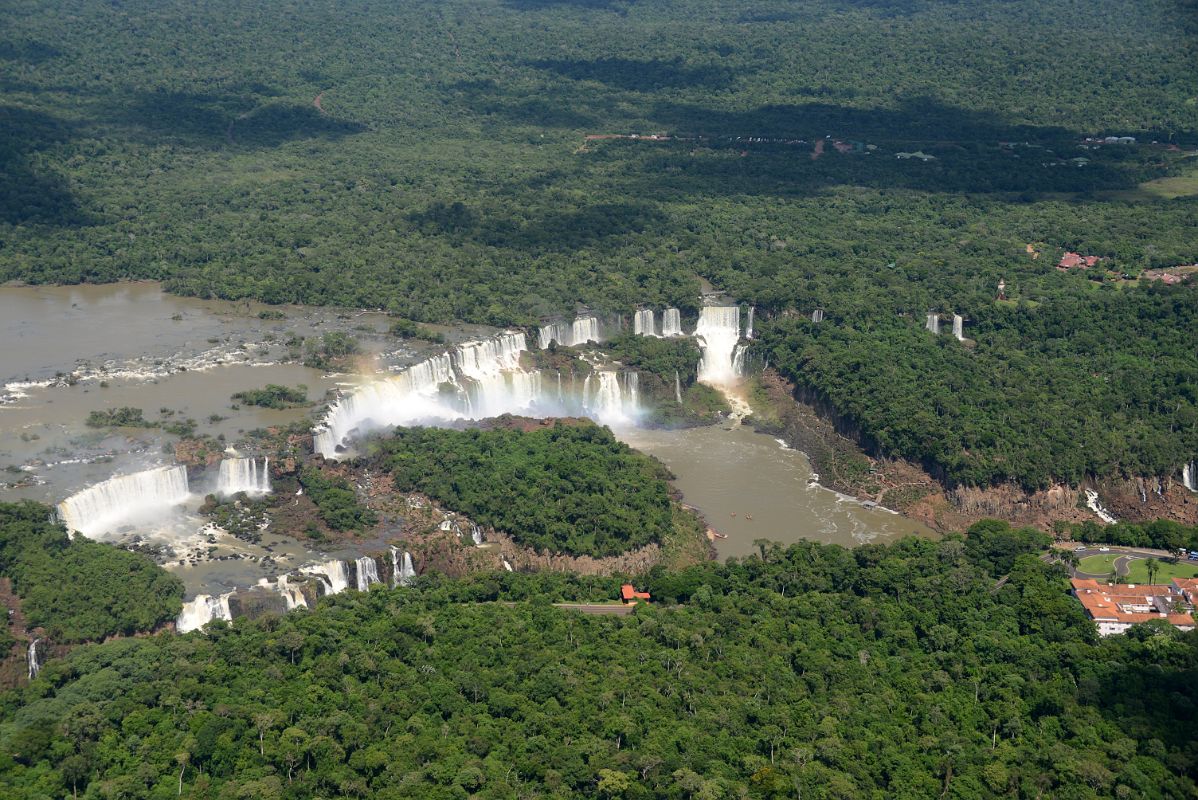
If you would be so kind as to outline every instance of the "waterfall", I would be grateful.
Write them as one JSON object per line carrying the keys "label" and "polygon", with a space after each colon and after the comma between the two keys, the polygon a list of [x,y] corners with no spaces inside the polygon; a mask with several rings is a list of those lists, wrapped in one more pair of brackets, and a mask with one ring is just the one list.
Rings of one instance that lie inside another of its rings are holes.
{"label": "waterfall", "polygon": [[753,329],[754,323],[755,309],[754,305],[749,307],[745,335],[745,339],[753,339]]}
{"label": "waterfall", "polygon": [[675,374],[675,399],[680,406],[683,402],[681,389],[679,372],[676,369]]}
{"label": "waterfall", "polygon": [[825,313],[823,309],[815,309],[812,313],[811,318],[812,323],[821,323],[824,319]]}
{"label": "waterfall", "polygon": [[728,384],[735,383],[738,377],[733,363],[736,347],[740,339],[739,306],[702,308],[695,336],[699,341],[702,352],[702,356],[698,369],[699,381],[711,384]]}
{"label": "waterfall", "polygon": [[531,413],[542,394],[541,375],[524,371],[520,365],[520,356],[526,349],[525,336],[517,332],[505,332],[489,339],[465,343],[452,350],[417,363],[394,377],[362,385],[342,398],[330,408],[315,436],[314,449],[326,458],[336,458],[338,449],[356,433],[393,426],[495,416],[505,413]]}
{"label": "waterfall", "polygon": [[577,317],[571,324],[562,322],[550,323],[540,328],[538,334],[538,344],[541,349],[546,349],[555,341],[559,346],[572,347],[592,341],[601,341],[599,322],[595,316]]}
{"label": "waterfall", "polygon": [[940,334],[940,322],[939,315],[935,313],[928,312],[925,325],[925,329],[935,334]]}
{"label": "waterfall", "polygon": [[366,556],[356,559],[356,565],[357,591],[367,592],[371,583],[381,583],[377,568],[377,564],[373,557]]}
{"label": "waterfall", "polygon": [[395,568],[394,576],[394,585],[398,587],[409,586],[414,578],[416,577],[416,573],[410,553],[405,550],[402,554],[402,563],[400,563],[399,552],[397,548],[392,547],[392,557]]}
{"label": "waterfall", "polygon": [[514,571],[513,567],[509,561],[505,558],[500,557],[502,564],[506,571],[510,572]]}
{"label": "waterfall", "polygon": [[634,318],[634,334],[643,336],[656,337],[659,335],[657,330],[654,311],[649,309],[644,310],[636,310]]}
{"label": "waterfall", "polygon": [[639,373],[634,371],[624,373],[625,381],[625,396],[630,407],[635,410],[639,408]]}
{"label": "waterfall", "polygon": [[963,316],[956,314],[953,315],[952,332],[954,337],[959,341],[964,340],[963,327]]}
{"label": "waterfall", "polygon": [[242,492],[249,494],[265,494],[271,491],[269,472],[269,459],[263,459],[260,468],[257,460],[252,458],[226,458],[220,462],[218,475],[217,494],[227,496]]}
{"label": "waterfall", "polygon": [[302,573],[316,576],[320,578],[327,594],[337,594],[346,590],[349,586],[349,576],[344,562],[334,559],[321,564],[300,568]]}
{"label": "waterfall", "polygon": [[741,377],[747,374],[745,363],[745,358],[748,345],[744,344],[738,344],[735,349],[733,357],[733,363],[732,367],[734,375]]}
{"label": "waterfall", "polygon": [[162,467],[112,478],[75,494],[58,504],[57,509],[59,518],[71,532],[77,531],[90,538],[95,538],[134,520],[163,514],[186,500],[189,495],[187,472],[183,466]]}
{"label": "waterfall", "polygon": [[598,318],[592,317],[581,317],[574,320],[572,327],[572,345],[575,346],[593,341],[597,342],[601,341]]}
{"label": "waterfall", "polygon": [[1192,492],[1198,492],[1198,482],[1196,482],[1195,467],[1195,462],[1191,461],[1183,466],[1182,473],[1183,484],[1185,488]]}
{"label": "waterfall", "polygon": [[481,546],[484,542],[481,528],[476,524],[471,523],[471,538],[475,546]]}
{"label": "waterfall", "polygon": [[664,337],[670,337],[683,336],[680,319],[680,311],[676,308],[666,308],[663,313],[661,335]]}
{"label": "waterfall", "polygon": [[287,575],[282,575],[277,579],[276,588],[277,592],[283,596],[289,611],[301,607],[308,607],[307,600],[300,589],[290,586]]}
{"label": "waterfall", "polygon": [[1108,524],[1113,524],[1117,522],[1116,518],[1098,502],[1098,493],[1094,490],[1086,488],[1085,492],[1088,508],[1102,520]]}
{"label": "waterfall", "polygon": [[32,681],[37,677],[41,669],[41,663],[39,660],[38,645],[42,640],[35,637],[30,643],[27,652],[28,679]]}
{"label": "waterfall", "polygon": [[181,611],[176,621],[176,628],[178,632],[183,633],[199,629],[214,619],[222,619],[228,621],[232,620],[229,604],[229,598],[234,593],[230,592],[219,596],[213,596],[202,594],[198,595],[192,600],[184,603]]}

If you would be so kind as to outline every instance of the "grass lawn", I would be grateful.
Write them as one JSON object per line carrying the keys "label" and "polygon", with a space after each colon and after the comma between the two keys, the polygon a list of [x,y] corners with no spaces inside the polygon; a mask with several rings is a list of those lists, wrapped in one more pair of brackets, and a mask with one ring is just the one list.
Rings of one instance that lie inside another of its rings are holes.
{"label": "grass lawn", "polygon": [[1121,556],[1116,553],[1109,553],[1089,556],[1084,558],[1079,561],[1078,569],[1083,572],[1091,574],[1109,574],[1113,568],[1113,562]]}
{"label": "grass lawn", "polygon": [[[1158,563],[1159,568],[1154,578],[1154,582],[1158,584],[1168,583],[1172,578],[1187,578],[1198,577],[1198,562],[1191,562],[1181,561],[1176,564],[1170,564],[1163,562]],[[1126,582],[1133,584],[1148,583],[1147,559],[1136,559],[1130,562]]]}

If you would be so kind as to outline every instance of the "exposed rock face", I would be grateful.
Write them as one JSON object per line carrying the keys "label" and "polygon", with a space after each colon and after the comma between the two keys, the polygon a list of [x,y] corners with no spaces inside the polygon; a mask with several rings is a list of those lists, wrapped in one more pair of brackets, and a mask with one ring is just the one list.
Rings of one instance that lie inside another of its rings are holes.
{"label": "exposed rock face", "polygon": [[1105,506],[1120,520],[1138,522],[1156,519],[1168,519],[1187,525],[1198,525],[1198,495],[1189,491],[1176,480],[1153,478],[1134,478],[1130,479],[1106,479],[1096,482],[1095,486]]}
{"label": "exposed rock face", "polygon": [[772,418],[761,419],[755,414],[752,422],[757,427],[783,437],[789,445],[807,454],[823,485],[863,499],[871,499],[941,531],[962,531],[982,518],[996,518],[1049,530],[1055,521],[1078,522],[1098,519],[1085,505],[1083,488],[1095,488],[1103,505],[1118,519],[1134,522],[1165,518],[1189,525],[1198,525],[1198,495],[1185,489],[1179,481],[1154,478],[1108,479],[1087,482],[1082,488],[1059,485],[1030,493],[1015,485],[946,488],[929,470],[905,460],[882,457],[871,442],[864,442],[852,422],[837,416],[834,410],[811,393],[796,392],[795,387],[769,370],[760,379],[772,406]]}

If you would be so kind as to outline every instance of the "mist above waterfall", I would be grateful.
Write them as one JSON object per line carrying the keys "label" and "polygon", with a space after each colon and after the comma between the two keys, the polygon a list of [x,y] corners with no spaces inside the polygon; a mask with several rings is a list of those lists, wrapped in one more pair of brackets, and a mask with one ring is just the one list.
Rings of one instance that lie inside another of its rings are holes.
{"label": "mist above waterfall", "polygon": [[486,340],[471,342],[413,365],[397,376],[361,385],[331,407],[315,437],[315,450],[327,458],[337,458],[338,450],[356,435],[383,428],[413,424],[444,425],[457,420],[490,418],[507,413],[538,417],[585,415],[610,426],[632,424],[640,414],[638,380],[633,372],[598,369],[587,375],[581,385],[563,386],[560,374],[523,369],[519,360],[527,345],[523,333],[506,332]]}
{"label": "mist above waterfall", "polygon": [[161,467],[112,478],[90,487],[69,497],[57,505],[58,516],[70,531],[77,531],[90,538],[99,538],[131,523],[165,516],[190,497],[186,468],[180,466]]}

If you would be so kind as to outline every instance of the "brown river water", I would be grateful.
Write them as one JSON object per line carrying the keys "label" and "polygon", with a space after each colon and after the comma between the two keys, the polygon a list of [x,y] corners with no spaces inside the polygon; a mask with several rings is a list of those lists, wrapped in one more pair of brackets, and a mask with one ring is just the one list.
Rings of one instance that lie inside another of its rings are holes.
{"label": "brown river water", "polygon": [[[71,287],[0,287],[0,500],[33,499],[50,504],[112,476],[172,463],[172,437],[160,430],[95,430],[83,424],[91,411],[130,406],[143,409],[147,419],[195,419],[198,432],[219,436],[234,447],[245,430],[314,417],[311,409],[277,411],[250,407],[232,408],[231,394],[270,383],[307,386],[310,400],[320,401],[330,389],[378,376],[430,353],[430,346],[404,342],[386,334],[388,319],[377,313],[197,300],[164,294],[156,283]],[[631,445],[660,458],[677,475],[676,486],[725,538],[715,541],[720,557],[748,555],[759,537],[787,543],[805,538],[851,546],[911,534],[932,535],[924,526],[884,510],[868,508],[809,482],[811,471],[805,456],[745,427],[715,426],[678,431],[626,430],[617,433]],[[184,579],[189,594],[216,594],[329,556],[267,529],[260,545],[250,545],[208,528],[194,510],[205,487],[193,487],[193,509],[140,534],[184,545],[186,562],[166,565]],[[336,330],[356,336],[365,350],[352,375],[330,374],[286,361],[286,340]],[[475,325],[441,329],[452,342],[491,332]],[[260,319],[263,310],[283,313],[284,319]]]}

